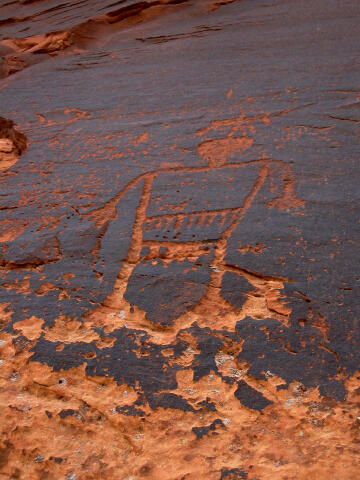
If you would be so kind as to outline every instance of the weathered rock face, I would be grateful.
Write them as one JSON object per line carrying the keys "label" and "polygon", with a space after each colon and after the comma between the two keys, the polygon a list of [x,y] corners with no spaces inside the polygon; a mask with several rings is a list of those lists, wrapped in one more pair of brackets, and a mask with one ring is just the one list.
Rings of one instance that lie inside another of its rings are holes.
{"label": "weathered rock face", "polygon": [[159,0],[139,2],[24,0],[5,3],[0,7],[0,325],[1,479],[152,479],[175,480],[214,479],[355,479],[359,468],[359,289],[359,110],[360,100],[358,59],[360,4],[355,0],[305,0],[181,1]]}
{"label": "weathered rock face", "polygon": [[7,170],[16,163],[20,155],[25,151],[26,147],[26,137],[21,133],[16,130],[12,121],[11,120],[0,117],[0,171]]}

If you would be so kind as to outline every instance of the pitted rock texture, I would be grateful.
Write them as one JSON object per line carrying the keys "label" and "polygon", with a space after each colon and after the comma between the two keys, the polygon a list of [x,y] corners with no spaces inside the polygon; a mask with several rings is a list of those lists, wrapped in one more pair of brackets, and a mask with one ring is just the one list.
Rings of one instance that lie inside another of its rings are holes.
{"label": "pitted rock texture", "polygon": [[358,59],[360,4],[356,1],[195,0],[85,1],[24,0],[4,2],[0,7],[0,397],[1,410],[0,479],[233,480],[357,479],[359,468],[359,237],[359,64]]}

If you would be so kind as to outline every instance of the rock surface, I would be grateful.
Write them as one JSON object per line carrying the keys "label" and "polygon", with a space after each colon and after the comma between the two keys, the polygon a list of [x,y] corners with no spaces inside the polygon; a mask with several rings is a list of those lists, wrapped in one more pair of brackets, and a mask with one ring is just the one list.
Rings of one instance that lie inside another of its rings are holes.
{"label": "rock surface", "polygon": [[355,479],[359,470],[359,178],[360,96],[359,85],[360,3],[352,0],[133,1],[18,0],[0,5],[0,394],[1,415],[0,479],[236,480]]}

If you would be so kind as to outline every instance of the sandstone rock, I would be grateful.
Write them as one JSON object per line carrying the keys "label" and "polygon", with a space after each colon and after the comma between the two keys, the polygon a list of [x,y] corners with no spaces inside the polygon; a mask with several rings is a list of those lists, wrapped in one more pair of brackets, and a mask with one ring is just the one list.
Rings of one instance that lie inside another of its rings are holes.
{"label": "sandstone rock", "polygon": [[18,0],[0,5],[0,310],[0,477],[6,479],[233,480],[357,478],[359,467],[359,356],[358,303],[359,103],[357,50],[359,39],[360,4],[356,1],[316,0],[299,2],[267,0],[218,1],[204,0],[90,1]]}

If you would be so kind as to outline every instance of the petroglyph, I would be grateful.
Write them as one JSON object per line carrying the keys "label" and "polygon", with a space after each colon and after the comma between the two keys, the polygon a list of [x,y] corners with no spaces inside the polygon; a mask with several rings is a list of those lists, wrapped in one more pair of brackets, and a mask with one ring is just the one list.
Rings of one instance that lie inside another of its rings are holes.
{"label": "petroglyph", "polygon": [[[296,205],[288,191],[294,186],[290,166],[283,162],[271,160],[260,160],[249,163],[239,162],[225,163],[230,154],[239,154],[243,149],[238,150],[238,142],[228,144],[226,154],[222,148],[211,150],[216,162],[212,157],[208,159],[209,166],[165,169],[144,174],[133,181],[103,207],[101,215],[102,222],[115,217],[111,211],[121,208],[121,198],[136,184],[143,182],[142,192],[136,212],[129,250],[116,280],[113,292],[103,303],[110,308],[120,308],[127,303],[133,307],[141,305],[147,319],[164,326],[173,324],[178,317],[177,302],[185,309],[182,313],[193,310],[199,302],[204,310],[208,298],[220,305],[227,303],[221,295],[223,274],[230,269],[225,261],[228,240],[268,178],[273,182],[274,175],[279,175],[281,184],[272,203],[269,208],[280,205],[281,198],[287,208],[303,206],[299,199]],[[273,307],[272,312],[282,316],[282,311],[290,312],[279,303],[278,311]],[[243,276],[245,271],[232,268],[233,275]],[[172,290],[177,290],[176,296],[171,301],[166,298]],[[194,271],[194,279],[190,280],[188,271]],[[185,302],[185,287],[190,298]],[[203,280],[195,280],[198,275],[204,275]],[[101,257],[101,245],[96,254]],[[102,232],[102,240],[108,235]],[[277,290],[271,289],[273,297]],[[96,219],[92,211],[89,216]],[[196,296],[191,292],[198,289]]]}
{"label": "petroglyph", "polygon": [[210,0],[176,1],[67,2],[15,0],[0,6],[0,94],[4,128],[0,129],[0,405],[1,409],[0,478],[92,480],[97,479],[211,480],[287,478],[295,480],[341,478],[352,480],[359,472],[356,410],[359,391],[357,318],[356,211],[358,203],[358,92],[353,48],[358,37],[359,9],[357,2],[221,1]]}

